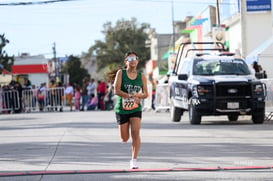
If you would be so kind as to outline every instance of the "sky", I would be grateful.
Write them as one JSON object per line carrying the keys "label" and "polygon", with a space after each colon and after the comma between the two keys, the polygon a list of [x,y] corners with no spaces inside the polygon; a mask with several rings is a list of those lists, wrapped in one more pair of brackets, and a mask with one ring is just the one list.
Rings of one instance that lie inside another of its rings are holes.
{"label": "sky", "polygon": [[110,21],[114,27],[116,22],[121,19],[130,20],[135,17],[138,23],[149,23],[151,28],[155,28],[156,32],[162,34],[172,34],[172,20],[182,20],[187,16],[195,16],[203,10],[209,5],[216,5],[216,0],[102,0],[74,0],[51,3],[14,6],[10,5],[2,5],[5,4],[24,2],[31,2],[52,1],[50,0],[0,0],[0,34],[5,34],[5,36],[10,42],[4,49],[8,54],[17,56],[22,53],[28,53],[31,55],[43,55],[48,58],[53,57],[53,45],[55,44],[57,58],[72,55],[78,56],[87,51],[91,46],[95,44],[95,40],[104,40],[104,36],[101,32],[105,23]]}

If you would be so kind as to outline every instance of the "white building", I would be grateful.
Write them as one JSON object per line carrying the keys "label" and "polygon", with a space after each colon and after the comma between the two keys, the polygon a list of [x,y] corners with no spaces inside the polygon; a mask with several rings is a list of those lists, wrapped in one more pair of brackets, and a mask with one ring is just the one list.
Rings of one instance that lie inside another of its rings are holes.
{"label": "white building", "polygon": [[49,74],[51,70],[50,65],[49,63],[48,65],[48,60],[42,55],[31,56],[27,54],[23,54],[20,56],[15,57],[14,65],[12,67],[12,72],[14,79],[20,82],[21,83],[23,83],[24,79],[24,78],[28,78],[31,82],[34,85],[38,86],[42,83],[44,82],[48,83],[49,81]]}
{"label": "white building", "polygon": [[255,60],[265,69],[269,78],[273,78],[273,69],[270,69],[273,59],[273,27],[272,0],[221,0],[219,3],[219,12],[216,7],[210,6],[206,7],[198,14],[196,14],[189,24],[183,31],[188,33],[192,42],[216,41],[215,36],[221,34],[221,40],[217,40],[224,43],[228,51],[233,52],[247,59],[250,64]]}
{"label": "white building", "polygon": [[268,68],[269,66],[270,68],[273,60],[273,38],[272,23],[273,19],[272,10],[272,0],[240,0],[242,1],[234,0],[224,0],[220,6],[220,16],[221,24],[226,24],[226,33],[227,39],[229,46],[229,51],[240,53],[242,57],[246,57],[249,64],[253,63],[256,59],[267,72],[269,78],[273,78],[273,70]]}

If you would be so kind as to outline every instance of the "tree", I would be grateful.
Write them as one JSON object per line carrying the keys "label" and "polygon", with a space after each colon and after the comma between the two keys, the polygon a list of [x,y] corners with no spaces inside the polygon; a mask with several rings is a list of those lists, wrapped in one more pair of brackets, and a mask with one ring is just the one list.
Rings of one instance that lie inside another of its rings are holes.
{"label": "tree", "polygon": [[126,20],[122,19],[117,21],[115,26],[113,28],[111,22],[107,22],[103,27],[104,30],[102,32],[105,36],[105,41],[97,40],[94,45],[90,47],[89,51],[83,56],[89,56],[94,55],[96,56],[97,72],[104,70],[106,66],[111,67],[118,67],[123,65],[124,54],[129,51],[135,51],[139,56],[141,61],[139,63],[139,68],[144,68],[146,62],[150,57],[150,49],[145,46],[145,43],[148,38],[148,34],[146,32],[150,27],[150,25],[146,23],[138,24],[136,19],[132,18],[131,20]]}
{"label": "tree", "polygon": [[90,75],[89,75],[87,70],[81,67],[81,63],[80,58],[76,57],[72,55],[70,56],[69,56],[68,60],[64,66],[63,65],[62,72],[69,74],[69,82],[72,83],[76,83],[80,85],[80,86],[82,85],[82,81],[84,77],[86,77],[90,78]]}
{"label": "tree", "polygon": [[5,38],[5,35],[3,34],[1,35],[0,36],[0,72],[1,74],[3,70],[10,71],[11,71],[12,66],[14,61],[14,57],[13,56],[9,56],[4,49],[4,48],[9,42],[9,40]]}

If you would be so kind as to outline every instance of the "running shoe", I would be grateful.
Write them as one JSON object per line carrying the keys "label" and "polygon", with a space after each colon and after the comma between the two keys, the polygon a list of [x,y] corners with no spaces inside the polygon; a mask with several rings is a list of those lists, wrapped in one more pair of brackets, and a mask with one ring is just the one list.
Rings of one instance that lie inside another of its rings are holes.
{"label": "running shoe", "polygon": [[138,169],[137,162],[137,160],[136,159],[132,159],[131,161],[130,159],[130,168],[133,169]]}

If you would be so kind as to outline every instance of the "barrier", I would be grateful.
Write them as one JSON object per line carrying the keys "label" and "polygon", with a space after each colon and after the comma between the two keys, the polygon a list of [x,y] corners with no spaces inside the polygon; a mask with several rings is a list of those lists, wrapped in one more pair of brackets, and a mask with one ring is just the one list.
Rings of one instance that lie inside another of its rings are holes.
{"label": "barrier", "polygon": [[156,87],[155,103],[155,107],[156,111],[159,111],[163,109],[164,110],[168,111],[170,107],[169,103],[169,99],[170,95],[169,88],[168,84],[158,84]]}
{"label": "barrier", "polygon": [[19,111],[21,107],[21,102],[19,98],[19,94],[17,90],[2,90],[4,91],[0,91],[0,113],[13,113]]}
{"label": "barrier", "polygon": [[142,105],[143,111],[150,111],[152,108],[152,84],[148,84],[147,86],[148,92],[148,96],[147,98],[143,100]]}
{"label": "barrier", "polygon": [[37,97],[37,91],[39,90],[35,89],[36,90],[32,89],[27,89],[22,91],[22,102],[23,110],[21,111],[27,112],[31,112],[32,110],[36,110],[37,106],[38,108]]}
{"label": "barrier", "polygon": [[[62,111],[62,108],[66,105],[65,100],[65,92],[63,87],[57,87],[55,88],[46,88],[40,92],[36,90],[28,89],[30,90],[23,90],[22,94],[22,98],[20,100],[19,94],[17,90],[0,90],[0,113],[12,113],[17,111],[21,109],[26,112],[31,112],[35,110],[46,111],[54,111],[58,110]],[[159,84],[156,86],[155,103],[155,111],[165,110],[169,110],[170,107],[169,102],[169,88],[168,84]],[[267,96],[265,101],[266,105],[266,110],[267,114],[271,113],[273,118],[273,79],[259,79],[266,84],[267,92]],[[146,109],[150,110],[152,103],[152,85],[148,85],[148,90],[149,94],[148,98],[144,100],[143,109],[146,110]]]}
{"label": "barrier", "polygon": [[46,88],[42,87],[41,89],[40,87],[37,91],[37,102],[39,110],[39,111],[43,111],[45,110],[46,102],[47,102],[46,99]]}
{"label": "barrier", "polygon": [[260,79],[262,82],[266,84],[266,87],[267,91],[266,89],[267,94],[266,101],[266,108],[268,109],[272,109],[273,111],[273,79]]}
{"label": "barrier", "polygon": [[[155,103],[156,111],[163,110],[161,109],[167,110],[170,108],[169,105],[169,85],[167,84],[158,84],[156,88],[156,92]],[[262,82],[266,84],[267,92],[267,96],[265,101],[266,107],[266,111],[267,113],[272,114],[272,119],[273,117],[273,79],[260,79]]]}
{"label": "barrier", "polygon": [[265,103],[266,105],[266,116],[265,121],[268,121],[272,119],[273,115],[273,79],[260,79],[262,82],[266,84],[266,89],[267,95]]}
{"label": "barrier", "polygon": [[44,111],[58,111],[56,110],[62,111],[64,106],[65,106],[65,92],[63,87],[58,87],[54,88],[46,88],[42,90],[32,89],[25,89],[22,91],[21,98],[19,92],[16,90],[4,90],[0,91],[0,113],[6,113],[23,112]]}
{"label": "barrier", "polygon": [[59,110],[62,111],[65,104],[65,92],[63,87],[57,87],[53,88],[50,88],[45,90],[46,93],[44,99],[48,111],[55,111]]}

